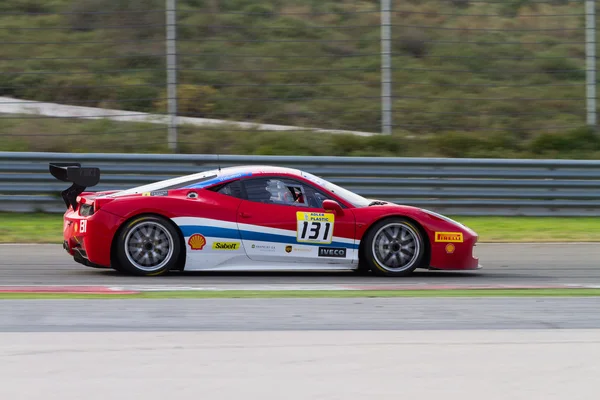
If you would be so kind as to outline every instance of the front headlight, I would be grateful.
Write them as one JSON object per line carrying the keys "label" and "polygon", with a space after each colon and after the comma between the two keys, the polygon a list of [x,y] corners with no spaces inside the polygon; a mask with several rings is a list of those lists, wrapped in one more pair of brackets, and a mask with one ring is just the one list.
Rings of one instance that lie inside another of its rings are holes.
{"label": "front headlight", "polygon": [[471,229],[463,224],[450,218],[430,210],[424,209],[420,209],[425,213],[445,221],[449,223],[453,224],[466,230],[472,235],[476,235],[476,232],[475,232]]}
{"label": "front headlight", "polygon": [[422,209],[422,211],[432,216],[434,216],[445,221],[459,226],[464,228],[468,228],[467,227],[457,221],[454,220],[438,213],[426,209]]}

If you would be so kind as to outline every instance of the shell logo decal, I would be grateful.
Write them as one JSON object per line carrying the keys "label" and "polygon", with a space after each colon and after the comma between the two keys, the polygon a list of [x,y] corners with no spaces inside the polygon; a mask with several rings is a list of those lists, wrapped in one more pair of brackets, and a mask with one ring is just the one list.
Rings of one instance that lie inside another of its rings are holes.
{"label": "shell logo decal", "polygon": [[202,250],[206,243],[206,240],[204,236],[200,234],[194,234],[188,239],[188,244],[192,250]]}
{"label": "shell logo decal", "polygon": [[448,243],[445,247],[446,252],[449,254],[450,254],[454,253],[455,249],[455,245],[451,243]]}

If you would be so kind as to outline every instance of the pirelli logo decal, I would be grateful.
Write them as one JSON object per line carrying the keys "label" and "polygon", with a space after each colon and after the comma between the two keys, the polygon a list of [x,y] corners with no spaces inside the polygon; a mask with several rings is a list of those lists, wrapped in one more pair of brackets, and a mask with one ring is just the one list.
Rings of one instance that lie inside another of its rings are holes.
{"label": "pirelli logo decal", "polygon": [[435,242],[457,243],[462,243],[463,241],[463,236],[462,232],[435,232]]}

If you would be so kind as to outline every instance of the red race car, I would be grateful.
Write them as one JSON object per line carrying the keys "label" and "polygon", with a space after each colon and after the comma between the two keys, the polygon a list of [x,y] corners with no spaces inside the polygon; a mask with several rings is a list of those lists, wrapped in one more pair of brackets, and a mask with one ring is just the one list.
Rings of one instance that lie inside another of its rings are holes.
{"label": "red race car", "polygon": [[131,274],[151,276],[160,275],[172,270],[189,271],[343,270],[368,271],[381,276],[406,276],[418,268],[449,270],[470,270],[482,268],[473,252],[479,236],[469,228],[442,215],[423,209],[365,198],[309,173],[295,169],[267,166],[248,166],[221,168],[119,191],[90,192],[85,190],[100,181],[100,170],[96,168],[83,168],[77,163],[50,163],[50,172],[55,178],[73,184],[61,194],[67,207],[64,217],[64,248],[77,262],[91,267],[108,268]]}

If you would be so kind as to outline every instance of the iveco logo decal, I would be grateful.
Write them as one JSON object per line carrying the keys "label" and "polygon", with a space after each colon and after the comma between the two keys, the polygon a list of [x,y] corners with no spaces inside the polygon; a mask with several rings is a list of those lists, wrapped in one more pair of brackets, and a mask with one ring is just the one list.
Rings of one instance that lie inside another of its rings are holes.
{"label": "iveco logo decal", "polygon": [[346,256],[346,248],[335,248],[323,247],[319,247],[318,252],[318,256],[321,257],[334,257],[345,258]]}

